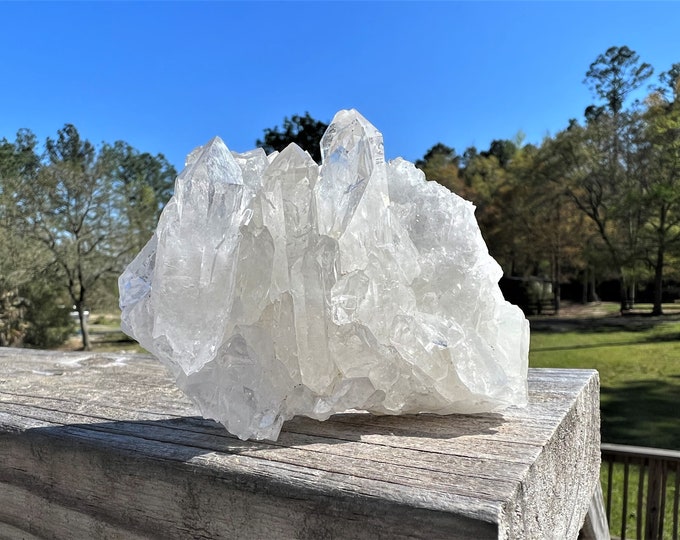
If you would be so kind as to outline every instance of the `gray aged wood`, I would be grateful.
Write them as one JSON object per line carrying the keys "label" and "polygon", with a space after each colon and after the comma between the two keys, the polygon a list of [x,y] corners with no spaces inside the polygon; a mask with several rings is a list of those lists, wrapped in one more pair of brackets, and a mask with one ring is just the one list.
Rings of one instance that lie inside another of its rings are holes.
{"label": "gray aged wood", "polygon": [[159,362],[142,355],[63,353],[0,349],[0,538],[398,538],[557,538],[576,538],[599,479],[599,384],[596,372],[589,370],[529,370],[530,405],[524,409],[513,408],[500,414],[437,416],[378,417],[366,414],[341,414],[324,423],[302,418],[287,423],[277,442],[243,442],[229,435],[219,424],[200,418],[195,407],[178,391]]}
{"label": "gray aged wood", "polygon": [[579,535],[579,540],[611,540],[604,502],[603,493],[599,482],[595,489],[591,503],[582,528]]}

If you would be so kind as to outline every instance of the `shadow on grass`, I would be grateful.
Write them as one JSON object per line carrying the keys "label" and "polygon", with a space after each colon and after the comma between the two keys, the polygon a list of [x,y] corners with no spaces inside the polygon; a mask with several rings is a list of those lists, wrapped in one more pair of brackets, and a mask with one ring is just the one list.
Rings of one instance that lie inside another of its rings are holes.
{"label": "shadow on grass", "polygon": [[648,336],[645,340],[645,342],[650,343],[658,343],[669,342],[680,341],[680,332],[671,332],[673,333],[668,333],[656,335]]}
{"label": "shadow on grass", "polygon": [[649,343],[652,340],[646,339],[642,339],[644,340],[617,342],[606,342],[594,344],[573,345],[565,346],[541,347],[532,347],[531,352],[548,352],[567,351],[589,349],[596,349],[601,348],[630,346],[632,345]]}
{"label": "shadow on grass", "polygon": [[669,449],[680,450],[680,416],[678,412],[678,396],[680,396],[680,382],[656,380],[637,380],[624,383],[615,388],[603,386],[601,389],[602,437],[603,442],[642,446],[651,446]]}
{"label": "shadow on grass", "polygon": [[[591,324],[589,319],[581,319],[579,320],[571,320],[559,327],[543,325],[536,326],[532,322],[531,331],[537,333],[559,333],[568,332],[591,333],[611,333],[624,331],[633,333],[650,331],[660,323],[670,322],[663,319],[646,324],[637,320],[634,326],[618,325],[614,322],[597,320],[600,324]],[[551,352],[626,346],[659,343],[680,342],[680,332],[669,332],[668,331],[641,336],[635,340],[616,341],[587,344],[562,345],[546,347],[532,347],[532,352]],[[562,324],[559,320],[552,324]]]}
{"label": "shadow on grass", "polygon": [[90,333],[91,342],[98,344],[119,344],[117,343],[127,344],[136,343],[136,341],[119,330],[109,330],[105,331],[91,330]]}
{"label": "shadow on grass", "polygon": [[95,343],[100,344],[133,344],[138,342],[127,336],[122,336],[117,338],[115,337],[111,338],[99,339],[94,340]]}
{"label": "shadow on grass", "polygon": [[567,318],[539,319],[530,321],[532,332],[547,332],[551,333],[570,332],[594,333],[631,332],[643,332],[651,330],[661,324],[680,320],[675,316],[669,317],[625,316],[627,317],[615,316],[613,317],[589,318]]}
{"label": "shadow on grass", "polygon": [[663,334],[648,336],[638,340],[633,341],[611,342],[604,342],[593,344],[585,344],[545,347],[532,347],[532,352],[550,352],[592,349],[615,347],[621,347],[654,343],[663,343],[680,341],[680,333],[676,333]]}

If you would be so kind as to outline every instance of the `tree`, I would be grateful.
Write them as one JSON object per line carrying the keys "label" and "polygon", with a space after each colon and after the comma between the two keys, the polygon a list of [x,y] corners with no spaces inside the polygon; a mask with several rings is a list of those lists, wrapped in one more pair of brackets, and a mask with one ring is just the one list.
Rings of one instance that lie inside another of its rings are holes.
{"label": "tree", "polygon": [[518,145],[509,140],[493,140],[490,144],[489,150],[481,153],[484,157],[495,156],[499,164],[502,168],[506,168],[517,152],[518,150]]}
{"label": "tree", "polygon": [[[608,145],[609,137],[599,123],[591,123],[586,127],[573,125],[568,129],[559,133],[551,140],[547,142],[544,151],[547,167],[553,180],[560,183],[564,191],[574,204],[594,225],[601,244],[601,250],[608,254],[610,263],[615,268],[622,287],[622,309],[628,305],[625,301],[625,268],[629,266],[634,258],[630,238],[635,238],[636,224],[631,222],[631,231],[627,235],[625,227],[620,226],[629,207],[625,190],[618,189],[618,183],[612,182],[607,165]],[[588,238],[583,238],[585,250]]]}
{"label": "tree", "polygon": [[36,181],[41,161],[36,151],[37,141],[33,133],[25,129],[18,131],[14,143],[3,138],[0,142],[0,346],[16,346],[31,342],[31,336],[44,331],[46,326],[60,326],[60,321],[44,317],[34,318],[35,312],[32,308],[35,303],[43,300],[37,296],[39,287],[52,285],[46,279],[45,269],[50,261],[41,245],[21,234],[18,226],[23,202],[20,196],[21,187]]}
{"label": "tree", "polygon": [[266,128],[264,131],[264,137],[262,140],[258,139],[255,144],[263,149],[268,153],[276,151],[281,151],[291,143],[295,143],[303,149],[307,151],[317,163],[321,162],[320,144],[321,139],[329,124],[316,120],[310,116],[309,112],[305,112],[305,116],[293,115],[291,118],[285,117],[283,123],[283,127]]}
{"label": "tree", "polygon": [[638,54],[626,46],[618,47],[612,46],[604,53],[599,55],[589,68],[584,81],[595,95],[605,100],[607,107],[612,114],[617,114],[622,111],[624,103],[629,94],[641,86],[654,73],[651,64],[641,62]]}
{"label": "tree", "polygon": [[[569,176],[574,172],[563,145],[562,133],[555,138],[546,138],[534,157],[533,167],[525,173],[531,192],[530,203],[526,213],[529,220],[531,230],[530,241],[534,252],[543,255],[543,263],[547,264],[552,283],[556,310],[560,308],[560,291],[562,282],[568,277],[574,278],[581,275],[584,281],[584,303],[588,298],[588,275],[593,275],[594,264],[591,247],[596,239],[596,232],[582,211],[581,212],[570,195],[571,186]],[[572,122],[565,133],[572,133],[578,126]]]}
{"label": "tree", "polygon": [[464,165],[460,172],[464,196],[475,203],[477,220],[490,252],[496,258],[503,268],[505,273],[510,276],[524,274],[527,268],[527,250],[530,246],[525,240],[517,215],[523,211],[522,192],[523,188],[514,174],[511,164],[519,152],[517,145],[510,141],[494,140],[487,151],[479,152],[473,147],[466,150],[461,161]]}
{"label": "tree", "polygon": [[[56,140],[47,138],[45,159],[32,182],[23,182],[18,192],[21,231],[28,238],[40,242],[59,272],[70,299],[78,313],[84,349],[90,348],[85,312],[95,286],[103,280],[119,274],[146,238],[140,239],[140,234],[148,231],[148,220],[141,215],[147,211],[152,217],[157,215],[161,204],[159,200],[146,201],[146,191],[168,194],[168,188],[163,186],[174,176],[174,172],[161,155],[155,158],[138,153],[123,143],[105,146],[98,152],[90,142],[82,139],[75,126],[68,124],[59,131]],[[152,181],[159,181],[157,186],[145,184]],[[138,199],[141,193],[143,200],[143,205]]]}
{"label": "tree", "polygon": [[660,79],[662,86],[657,88],[647,99],[643,130],[641,134],[641,169],[640,174],[644,187],[643,202],[647,217],[644,231],[648,255],[647,261],[654,271],[654,296],[653,315],[662,315],[663,281],[667,251],[680,245],[680,64],[674,64],[669,71],[661,74]]}
{"label": "tree", "polygon": [[447,146],[442,143],[437,143],[427,151],[423,158],[416,161],[415,165],[422,170],[428,180],[437,182],[460,196],[467,197],[466,191],[459,173],[460,156],[457,155],[454,149]]}
{"label": "tree", "polygon": [[155,156],[148,153],[141,153],[130,145],[122,141],[118,141],[112,145],[104,144],[100,154],[100,159],[103,165],[103,173],[109,176],[109,180],[117,189],[121,198],[117,203],[120,209],[125,215],[127,223],[126,231],[136,253],[144,246],[155,230],[161,211],[172,195],[174,182],[177,172],[161,153]]}
{"label": "tree", "polygon": [[454,149],[440,142],[439,142],[428,150],[422,159],[415,162],[415,165],[419,168],[428,164],[443,165],[452,165],[459,166],[460,158],[456,153]]}
{"label": "tree", "polygon": [[23,316],[26,326],[22,344],[45,349],[62,345],[71,334],[74,328],[69,306],[63,303],[63,295],[58,287],[55,287],[59,279],[54,266],[49,266],[35,275],[35,279],[19,288],[21,297],[25,302],[25,309]]}
{"label": "tree", "polygon": [[563,134],[562,141],[567,159],[571,159],[572,171],[568,192],[579,208],[594,222],[618,272],[621,285],[621,310],[630,309],[635,287],[636,263],[640,255],[639,234],[643,223],[640,180],[636,173],[637,151],[635,134],[639,127],[640,116],[635,110],[625,111],[624,106],[626,99],[650,77],[653,71],[651,65],[640,62],[639,55],[627,47],[611,47],[590,65],[584,81],[598,98],[604,101],[603,105],[587,107],[585,115],[587,121],[585,129],[574,126]]}

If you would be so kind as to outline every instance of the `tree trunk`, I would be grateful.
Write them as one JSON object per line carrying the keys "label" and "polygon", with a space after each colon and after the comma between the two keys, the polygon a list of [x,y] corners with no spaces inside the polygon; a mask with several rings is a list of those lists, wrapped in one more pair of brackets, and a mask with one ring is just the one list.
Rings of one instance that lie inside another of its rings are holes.
{"label": "tree trunk", "polygon": [[657,258],[655,267],[654,286],[654,299],[652,315],[658,316],[663,315],[662,303],[663,281],[664,248],[660,244],[657,251]]}
{"label": "tree trunk", "polygon": [[620,310],[622,314],[630,310],[630,306],[628,298],[628,290],[623,276],[623,272],[621,272],[619,280],[620,280]]}
{"label": "tree trunk", "polygon": [[600,300],[596,290],[596,284],[595,271],[594,266],[590,272],[590,292],[589,301],[594,302],[599,302]]}
{"label": "tree trunk", "polygon": [[636,293],[636,281],[635,278],[631,284],[630,284],[629,288],[628,299],[628,303],[629,309],[633,309],[635,305]]}
{"label": "tree trunk", "polygon": [[667,211],[667,206],[662,206],[660,213],[660,222],[657,231],[658,241],[656,262],[655,266],[654,287],[654,301],[652,315],[663,315],[662,303],[663,291],[663,270],[665,254],[666,224]]}
{"label": "tree trunk", "polygon": [[561,304],[561,267],[560,260],[559,255],[555,259],[555,267],[553,279],[553,303],[555,315],[559,315]]}
{"label": "tree trunk", "polygon": [[[557,238],[555,258],[553,282],[554,304],[555,315],[559,315],[561,300],[561,243],[560,228],[558,225],[557,230]],[[558,204],[556,209],[557,223],[561,223],[560,214],[560,205]]]}
{"label": "tree trunk", "polygon": [[85,315],[83,306],[80,303],[77,307],[78,314],[81,331],[83,350],[87,351],[91,350],[91,349],[87,319]]}
{"label": "tree trunk", "polygon": [[589,283],[588,278],[588,269],[587,267],[583,269],[582,291],[581,303],[585,305],[588,301],[588,287]]}

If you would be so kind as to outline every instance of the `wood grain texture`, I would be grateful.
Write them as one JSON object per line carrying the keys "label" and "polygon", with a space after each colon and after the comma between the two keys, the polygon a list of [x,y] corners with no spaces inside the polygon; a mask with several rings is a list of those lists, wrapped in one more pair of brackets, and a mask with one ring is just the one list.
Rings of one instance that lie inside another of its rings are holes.
{"label": "wood grain texture", "polygon": [[596,372],[588,370],[529,370],[530,404],[524,409],[513,408],[498,414],[382,417],[359,413],[337,415],[324,423],[300,417],[286,423],[278,441],[243,442],[231,436],[217,423],[201,418],[192,403],[177,390],[164,368],[155,359],[141,355],[66,353],[0,349],[0,538],[503,538],[576,538],[599,479],[599,384]]}
{"label": "wood grain texture", "polygon": [[597,484],[590,506],[583,525],[579,535],[579,540],[611,540],[602,489],[600,484]]}

